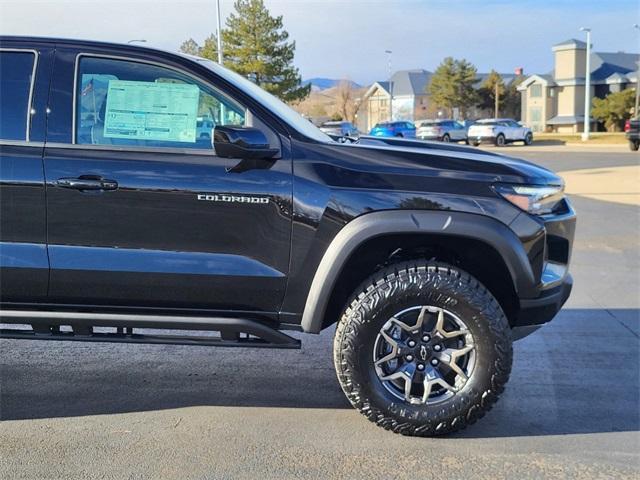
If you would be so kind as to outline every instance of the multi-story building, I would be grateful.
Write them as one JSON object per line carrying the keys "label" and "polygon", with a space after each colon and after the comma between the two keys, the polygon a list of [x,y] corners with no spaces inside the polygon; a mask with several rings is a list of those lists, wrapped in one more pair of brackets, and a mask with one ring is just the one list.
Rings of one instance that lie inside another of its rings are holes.
{"label": "multi-story building", "polygon": [[[554,58],[554,69],[551,73],[531,75],[520,84],[518,89],[521,93],[522,105],[522,115],[521,120],[535,131],[553,131],[561,133],[574,133],[583,131],[586,69],[586,43],[575,39],[570,39],[552,47]],[[640,55],[622,52],[612,53],[593,52],[591,56],[591,97],[604,98],[610,93],[636,87],[638,83],[638,63]]]}

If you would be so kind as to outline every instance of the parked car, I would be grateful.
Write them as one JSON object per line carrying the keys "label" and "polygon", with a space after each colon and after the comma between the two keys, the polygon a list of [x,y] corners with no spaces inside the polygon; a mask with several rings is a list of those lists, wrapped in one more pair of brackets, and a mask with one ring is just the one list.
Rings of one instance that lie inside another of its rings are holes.
{"label": "parked car", "polygon": [[387,137],[392,137],[415,138],[416,134],[416,128],[414,124],[408,121],[395,121],[391,122],[384,122],[376,124],[370,132],[370,136]]}
{"label": "parked car", "polygon": [[634,151],[638,151],[640,146],[640,117],[639,118],[626,120],[624,129],[626,137],[629,143],[630,150]]}
{"label": "parked car", "polygon": [[350,122],[342,121],[328,121],[330,122],[325,122],[320,126],[320,130],[328,134],[333,136],[344,137],[358,137],[359,135],[358,129]]}
{"label": "parked car", "polygon": [[482,143],[491,143],[497,146],[503,146],[509,143],[522,141],[524,145],[530,145],[533,140],[533,134],[530,128],[526,127],[511,119],[481,119],[470,126],[467,133],[469,143],[477,146]]}
{"label": "parked car", "polygon": [[416,137],[423,140],[436,140],[446,142],[458,142],[467,140],[467,129],[457,121],[448,119],[447,120],[437,119],[435,120],[425,120],[418,122],[418,126],[416,132]]}
{"label": "parked car", "polygon": [[[300,339],[287,333],[292,330],[315,335],[328,328],[335,330],[333,357],[339,383],[352,405],[376,425],[407,435],[440,435],[463,428],[486,415],[504,390],[512,364],[512,342],[552,320],[569,296],[573,282],[569,268],[576,219],[559,175],[531,163],[486,152],[481,156],[461,146],[386,137],[336,142],[282,102],[247,79],[211,61],[133,45],[21,37],[0,37],[0,314],[1,338],[300,349]],[[197,112],[209,109],[214,120],[213,141],[197,137]],[[268,375],[290,375],[294,365],[273,365]],[[234,375],[242,379],[242,355],[238,354]],[[243,388],[240,380],[228,388]]]}

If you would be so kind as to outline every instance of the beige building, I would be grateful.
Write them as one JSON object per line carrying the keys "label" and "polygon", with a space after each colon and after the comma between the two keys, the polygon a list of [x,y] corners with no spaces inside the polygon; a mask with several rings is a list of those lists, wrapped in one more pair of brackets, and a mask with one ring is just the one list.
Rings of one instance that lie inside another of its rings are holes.
{"label": "beige building", "polygon": [[380,81],[373,83],[363,98],[366,103],[366,118],[359,127],[363,130],[369,131],[378,123],[392,120],[400,120],[413,121],[428,118],[429,110],[429,96],[427,92],[427,87],[433,73],[421,69],[397,71],[389,81]]}
{"label": "beige building", "polygon": [[[389,81],[380,81],[373,83],[364,96],[365,108],[358,113],[358,128],[362,131],[369,131],[378,123],[393,120],[400,120],[414,122],[427,119],[436,118],[440,115],[458,117],[457,109],[450,113],[433,104],[427,90],[433,74],[429,71],[420,69],[399,71],[394,74]],[[471,108],[467,113],[469,118],[481,118],[493,115],[493,109],[483,109],[477,106]],[[489,75],[488,73],[478,73],[475,87],[479,89]],[[506,74],[501,74],[504,83],[508,84],[518,77],[518,74]]]}
{"label": "beige building", "polygon": [[[586,43],[575,39],[571,39],[552,47],[554,58],[554,70],[549,74],[529,76],[518,88],[522,99],[521,120],[535,131],[552,131],[560,133],[574,133],[583,131],[584,113],[586,55]],[[635,88],[638,81],[638,67],[639,55],[620,52],[610,53],[591,53],[591,97],[605,98],[609,93],[620,91],[627,88]],[[596,124],[591,128],[597,128]]]}

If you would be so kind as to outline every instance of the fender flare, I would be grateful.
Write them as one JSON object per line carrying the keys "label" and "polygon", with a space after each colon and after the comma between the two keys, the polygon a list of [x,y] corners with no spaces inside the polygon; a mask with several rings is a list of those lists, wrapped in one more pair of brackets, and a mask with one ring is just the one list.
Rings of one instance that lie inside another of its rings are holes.
{"label": "fender flare", "polygon": [[458,212],[419,210],[389,210],[369,213],[356,218],[339,231],[328,247],[315,273],[307,298],[301,322],[302,330],[309,333],[317,333],[321,331],[327,306],[336,283],[343,267],[351,256],[362,243],[371,239],[388,234],[401,234],[408,233],[459,236],[481,241],[494,248],[502,258],[510,274],[516,293],[520,294],[536,286],[535,278],[522,242],[510,228],[493,218],[482,215]]}

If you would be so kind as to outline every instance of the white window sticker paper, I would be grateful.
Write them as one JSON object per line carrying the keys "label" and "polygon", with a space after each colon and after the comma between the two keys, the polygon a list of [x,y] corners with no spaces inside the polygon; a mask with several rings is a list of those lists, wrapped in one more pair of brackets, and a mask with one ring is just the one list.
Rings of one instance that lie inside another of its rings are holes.
{"label": "white window sticker paper", "polygon": [[199,97],[199,89],[196,85],[116,80],[109,80],[105,116],[104,137],[196,143],[196,128]]}

